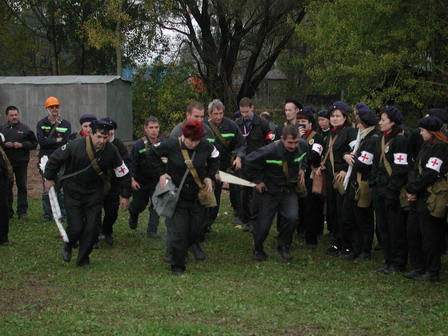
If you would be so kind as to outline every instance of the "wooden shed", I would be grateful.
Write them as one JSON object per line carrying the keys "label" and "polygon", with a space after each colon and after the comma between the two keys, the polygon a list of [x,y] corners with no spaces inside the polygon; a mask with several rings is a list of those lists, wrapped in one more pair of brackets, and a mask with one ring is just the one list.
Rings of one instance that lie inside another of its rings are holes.
{"label": "wooden shed", "polygon": [[73,133],[80,129],[79,120],[81,115],[89,113],[96,115],[98,119],[108,116],[118,123],[117,137],[124,141],[131,141],[133,132],[132,103],[132,94],[131,83],[122,79],[118,76],[36,76],[8,77],[0,77],[0,94],[1,122],[5,122],[5,111],[7,106],[12,105],[17,106],[20,112],[20,120],[34,129],[38,121],[47,115],[44,105],[46,98],[50,96],[56,97],[61,104],[60,117],[70,121]]}

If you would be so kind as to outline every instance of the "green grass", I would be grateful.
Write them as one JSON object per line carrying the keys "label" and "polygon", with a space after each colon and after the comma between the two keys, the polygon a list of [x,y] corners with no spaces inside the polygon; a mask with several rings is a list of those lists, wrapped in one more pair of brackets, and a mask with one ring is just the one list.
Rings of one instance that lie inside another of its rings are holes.
{"label": "green grass", "polygon": [[[147,212],[141,215],[137,231],[130,230],[127,224],[127,214],[122,212],[114,228],[116,241],[113,247],[106,246],[104,242],[90,256],[94,269],[80,269],[74,266],[74,261],[65,264],[60,257],[62,242],[53,223],[42,223],[39,198],[32,199],[29,217],[26,221],[12,220],[10,224],[10,246],[0,247],[0,335],[275,335],[448,335],[448,287],[447,256],[443,260],[442,283],[417,283],[398,275],[388,276],[375,272],[382,262],[381,253],[376,253],[373,261],[360,266],[322,253],[331,241],[326,235],[320,239],[318,251],[307,251],[302,240],[295,240],[292,250],[295,259],[289,263],[282,262],[275,250],[274,227],[265,245],[269,258],[268,262],[258,263],[251,260],[252,244],[251,235],[235,228],[230,217],[223,213],[229,211],[228,200],[225,196],[222,213],[204,245],[207,256],[206,262],[189,261],[185,275],[177,277],[171,275],[167,264],[162,261],[165,250],[164,241],[145,238]],[[161,223],[160,232],[165,235],[165,226]]]}

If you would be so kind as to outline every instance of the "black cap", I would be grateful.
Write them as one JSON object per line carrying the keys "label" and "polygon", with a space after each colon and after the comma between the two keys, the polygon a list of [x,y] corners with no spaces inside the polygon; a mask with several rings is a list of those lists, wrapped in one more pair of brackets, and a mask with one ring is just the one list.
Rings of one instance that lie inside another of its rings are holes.
{"label": "black cap", "polygon": [[448,113],[446,110],[437,108],[432,108],[434,109],[430,109],[428,113],[430,117],[431,116],[438,117],[444,124],[447,123],[448,123]]}
{"label": "black cap", "polygon": [[432,131],[440,131],[441,127],[442,129],[443,124],[442,120],[437,117],[433,116],[427,116],[419,120],[418,126],[425,129]]}
{"label": "black cap", "polygon": [[298,109],[302,109],[303,108],[302,104],[295,99],[293,98],[288,98],[285,100],[285,104],[288,103],[293,103]]}
{"label": "black cap", "polygon": [[338,109],[346,113],[350,112],[351,110],[350,106],[346,103],[342,101],[336,101],[328,108],[328,112],[330,115],[332,111]]}
{"label": "black cap", "polygon": [[382,112],[386,113],[389,119],[397,125],[401,125],[403,121],[402,114],[400,110],[394,106],[387,106],[383,108]]}
{"label": "black cap", "polygon": [[373,126],[378,124],[378,120],[376,116],[371,110],[368,105],[362,103],[358,103],[355,107],[356,110],[358,114],[359,119],[365,124],[368,126]]}
{"label": "black cap", "polygon": [[115,129],[115,131],[118,127],[117,123],[112,119],[109,117],[104,117],[106,118],[102,118],[101,120],[107,122],[112,125],[113,129]]}
{"label": "black cap", "polygon": [[305,107],[297,113],[297,118],[300,119],[301,117],[301,115],[305,117],[305,119],[307,119],[313,124],[315,124],[314,111],[314,110],[311,106],[307,106]]}
{"label": "black cap", "polygon": [[324,118],[329,119],[329,115],[328,110],[322,110],[317,113],[318,117],[320,117]]}
{"label": "black cap", "polygon": [[98,130],[105,130],[109,131],[113,129],[113,126],[108,122],[101,120],[95,120],[91,122],[90,126],[92,130],[92,133],[95,133],[97,129]]}
{"label": "black cap", "polygon": [[90,122],[94,120],[97,120],[97,117],[95,115],[91,114],[85,114],[81,116],[79,121],[80,125],[81,125],[86,122]]}

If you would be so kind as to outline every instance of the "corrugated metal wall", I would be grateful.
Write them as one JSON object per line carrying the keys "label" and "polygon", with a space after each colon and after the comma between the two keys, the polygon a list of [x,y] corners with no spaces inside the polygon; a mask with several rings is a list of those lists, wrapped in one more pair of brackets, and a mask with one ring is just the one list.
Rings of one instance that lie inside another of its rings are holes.
{"label": "corrugated metal wall", "polygon": [[117,121],[119,127],[117,133],[117,137],[124,141],[128,141],[132,140],[132,129],[133,125],[132,110],[132,92],[131,83],[118,79],[105,83],[84,83],[62,84],[18,84],[0,83],[0,109],[1,116],[0,120],[3,124],[6,120],[4,112],[7,106],[14,105],[18,107],[20,111],[20,120],[24,123],[28,125],[34,130],[38,121],[47,115],[44,105],[46,98],[50,96],[55,96],[60,101],[61,107],[60,116],[70,121],[73,133],[79,130],[79,119],[81,115],[88,113],[94,114],[99,118],[108,116]]}

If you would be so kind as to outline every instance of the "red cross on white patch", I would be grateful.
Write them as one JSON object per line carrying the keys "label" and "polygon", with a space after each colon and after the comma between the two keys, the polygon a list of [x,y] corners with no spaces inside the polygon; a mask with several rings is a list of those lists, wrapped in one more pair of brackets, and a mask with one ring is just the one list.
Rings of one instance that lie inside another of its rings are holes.
{"label": "red cross on white patch", "polygon": [[116,168],[114,168],[114,172],[116,176],[117,177],[119,178],[125,176],[129,171],[127,167],[123,161],[122,164],[122,165]]}
{"label": "red cross on white patch", "polygon": [[435,157],[431,157],[428,161],[426,165],[426,167],[434,170],[438,172],[440,172],[441,167],[443,163],[444,162],[440,159]]}
{"label": "red cross on white patch", "polygon": [[408,163],[407,159],[408,155],[405,153],[394,153],[394,163],[400,165],[407,165]]}
{"label": "red cross on white patch", "polygon": [[359,155],[358,160],[364,164],[368,165],[372,165],[374,155],[373,154],[366,151],[362,151],[360,157]]}
{"label": "red cross on white patch", "polygon": [[316,151],[319,155],[321,155],[323,150],[323,146],[321,145],[322,144],[314,143],[312,147],[312,150]]}

